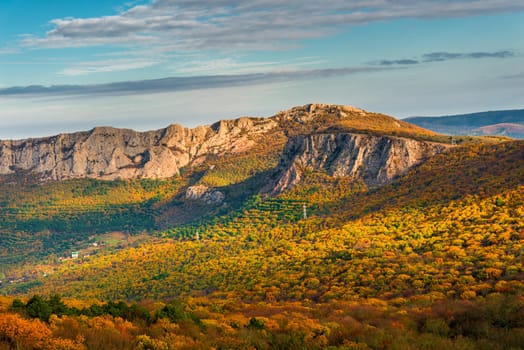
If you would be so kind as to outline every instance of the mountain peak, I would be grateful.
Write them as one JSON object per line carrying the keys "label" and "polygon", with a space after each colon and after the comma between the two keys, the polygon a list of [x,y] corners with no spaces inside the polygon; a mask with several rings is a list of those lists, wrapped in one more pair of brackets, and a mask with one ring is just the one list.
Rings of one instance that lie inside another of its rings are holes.
{"label": "mountain peak", "polygon": [[310,122],[318,118],[328,116],[334,119],[340,119],[347,118],[353,115],[363,115],[368,112],[352,106],[317,103],[312,103],[301,106],[294,107],[288,110],[280,111],[275,117],[276,119],[293,121],[303,123]]}
{"label": "mountain peak", "polygon": [[302,106],[292,108],[288,110],[279,112],[274,118],[280,123],[289,135],[301,134],[343,132],[371,133],[375,134],[405,136],[410,137],[425,137],[438,135],[431,131],[380,113],[370,112],[353,106],[328,104],[313,103]]}

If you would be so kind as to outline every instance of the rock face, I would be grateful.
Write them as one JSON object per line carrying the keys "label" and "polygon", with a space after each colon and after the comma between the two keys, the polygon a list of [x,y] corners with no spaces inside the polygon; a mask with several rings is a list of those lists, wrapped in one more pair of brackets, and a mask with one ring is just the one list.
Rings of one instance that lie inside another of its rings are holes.
{"label": "rock face", "polygon": [[279,113],[274,116],[275,119],[281,121],[292,121],[301,124],[306,124],[313,121],[322,115],[329,114],[331,118],[340,120],[343,119],[366,115],[366,111],[352,106],[336,105],[316,103],[295,107],[289,110],[279,112]]}
{"label": "rock face", "polygon": [[362,134],[338,133],[336,134],[323,134],[299,135],[291,138],[287,144],[279,165],[277,179],[270,192],[276,194],[295,185],[301,181],[305,169],[321,170],[332,176],[358,178],[363,180],[368,186],[380,186],[388,183],[394,178],[405,173],[409,168],[422,162],[427,158],[438,153],[444,152],[449,146],[441,144],[421,141],[405,138],[389,136],[377,136]]}
{"label": "rock face", "polygon": [[203,202],[208,205],[213,205],[217,206],[223,203],[225,199],[225,194],[222,192],[214,188],[210,188],[204,185],[197,185],[195,186],[191,186],[187,188],[185,198],[192,200],[199,200]]}
{"label": "rock face", "polygon": [[0,174],[32,173],[43,180],[59,180],[86,177],[110,180],[114,179],[147,178],[167,178],[178,174],[182,167],[203,162],[209,155],[240,152],[246,151],[256,143],[257,136],[275,127],[277,123],[270,119],[241,118],[233,121],[221,121],[210,126],[203,126],[191,129],[176,124],[160,130],[147,132],[138,132],[131,130],[106,127],[97,127],[90,131],[71,134],[63,134],[48,138],[20,140],[16,141],[0,141]]}
{"label": "rock face", "polygon": [[[397,131],[419,135],[428,131],[397,120],[391,117],[368,112],[354,107],[319,104],[310,104],[281,112],[270,118],[243,118],[221,121],[214,124],[190,129],[175,124],[160,130],[144,132],[106,127],[98,127],[86,132],[60,135],[48,138],[7,141],[0,141],[0,174],[32,174],[44,181],[88,177],[108,180],[139,178],[168,178],[178,174],[183,167],[201,164],[211,157],[246,152],[255,146],[272,148],[274,136],[287,137],[288,142],[277,170],[278,179],[269,192],[278,193],[298,183],[305,167],[326,171],[329,175],[362,178],[368,185],[375,186],[385,184],[431,155],[446,150],[445,145],[386,135]],[[186,195],[192,198],[215,204],[224,201],[223,194],[207,189],[192,188]]]}

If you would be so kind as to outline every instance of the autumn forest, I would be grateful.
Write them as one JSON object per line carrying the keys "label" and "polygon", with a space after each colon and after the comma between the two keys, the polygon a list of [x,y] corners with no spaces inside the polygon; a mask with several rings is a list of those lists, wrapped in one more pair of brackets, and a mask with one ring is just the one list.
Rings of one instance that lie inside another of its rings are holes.
{"label": "autumn forest", "polygon": [[[27,176],[4,176],[0,180],[0,293],[0,349],[429,349],[524,349],[524,142],[501,138],[463,138],[451,143],[446,137],[430,134],[434,142],[446,142],[446,151],[433,156],[382,186],[373,186],[362,179],[337,176],[328,171],[303,167],[299,184],[274,195],[264,189],[278,164],[286,138],[273,136],[272,143],[259,143],[249,152],[212,157],[168,179],[99,180],[79,179],[41,183]],[[219,189],[227,201],[218,205],[186,195],[189,185]],[[410,137],[400,133],[395,138]]]}

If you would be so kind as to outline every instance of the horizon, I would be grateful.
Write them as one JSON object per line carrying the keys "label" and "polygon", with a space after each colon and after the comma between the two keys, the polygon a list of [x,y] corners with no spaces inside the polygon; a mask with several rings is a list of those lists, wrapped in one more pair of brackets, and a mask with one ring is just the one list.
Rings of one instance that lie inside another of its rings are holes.
{"label": "horizon", "polygon": [[[289,110],[293,108],[313,104],[327,104],[322,102],[313,102],[302,105],[289,107],[289,108],[277,111],[270,115],[239,115],[228,118],[216,119],[204,124],[198,124],[190,126],[179,122],[169,123],[163,126],[157,128],[143,129],[125,127],[121,127],[109,125],[96,125],[88,129],[77,129],[59,132],[54,134],[49,134],[26,137],[6,139],[0,138],[0,141],[16,141],[32,139],[44,139],[64,134],[71,134],[84,132],[88,132],[96,128],[107,128],[132,130],[138,132],[152,132],[166,128],[172,125],[180,125],[183,127],[191,129],[202,126],[212,125],[221,121],[222,120],[234,120],[245,117],[250,118],[270,118],[281,112]],[[472,114],[495,112],[516,111],[522,111],[524,108],[520,108],[516,109],[506,109],[496,110],[476,111],[469,113],[436,115],[417,115],[398,118],[394,116],[390,116],[397,119],[402,120],[409,118],[437,118],[465,116]],[[365,110],[366,112],[386,114],[379,111],[372,111]],[[345,106],[360,108],[358,106],[348,105],[342,105]],[[337,104],[328,104],[329,105],[339,105]]]}
{"label": "horizon", "polygon": [[414,116],[442,116],[524,108],[524,4],[519,1],[505,0],[493,3],[478,0],[449,2],[421,1],[361,1],[349,3],[338,0],[329,0],[321,4],[311,1],[278,2],[255,0],[245,3],[229,0],[219,2],[162,0],[65,1],[9,0],[0,5],[0,140],[9,140],[41,137],[90,129],[103,125],[142,131],[159,129],[171,124],[193,127],[242,116],[272,116],[279,111],[317,101],[330,104],[349,105],[402,119]]}

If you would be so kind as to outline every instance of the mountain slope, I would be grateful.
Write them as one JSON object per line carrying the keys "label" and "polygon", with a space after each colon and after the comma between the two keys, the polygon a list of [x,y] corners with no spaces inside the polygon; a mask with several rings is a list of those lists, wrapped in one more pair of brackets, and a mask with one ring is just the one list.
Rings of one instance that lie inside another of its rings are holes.
{"label": "mountain slope", "polygon": [[[454,138],[459,145],[450,145],[449,138],[400,124],[388,116],[377,117],[378,125],[365,124],[368,114],[340,106],[310,105],[280,113],[274,129],[261,135],[247,150],[207,153],[168,179],[101,180],[85,178],[43,182],[25,171],[0,177],[0,257],[0,293],[10,296],[0,298],[0,347],[83,349],[178,348],[287,349],[518,349],[523,342],[524,288],[524,141],[503,142],[503,138]],[[64,306],[58,294],[68,297]],[[119,300],[136,301],[133,306]]]}
{"label": "mountain slope", "polygon": [[[88,132],[35,140],[5,141],[2,162],[15,162],[18,166],[1,165],[10,173],[0,177],[0,213],[3,219],[0,225],[0,259],[3,273],[11,273],[23,261],[55,261],[77,251],[104,253],[107,249],[93,249],[100,235],[117,233],[118,241],[108,246],[110,251],[115,247],[136,244],[128,235],[140,235],[142,240],[154,240],[154,233],[164,230],[171,237],[192,237],[197,230],[204,235],[201,225],[208,225],[216,219],[229,222],[231,218],[241,218],[246,210],[260,210],[259,204],[252,206],[253,198],[260,194],[279,195],[283,201],[271,205],[281,211],[275,222],[289,223],[302,215],[302,207],[312,193],[322,201],[310,203],[309,211],[331,213],[332,218],[321,219],[328,223],[341,214],[332,210],[351,198],[358,200],[353,194],[386,185],[439,154],[444,158],[451,146],[447,138],[384,115],[366,112],[353,107],[312,104],[281,112],[270,118],[242,118],[231,121],[221,121],[211,126],[187,129],[175,125],[155,132],[138,133],[130,130],[98,128]],[[114,159],[132,159],[133,152],[165,155],[161,157],[145,157],[141,165],[117,167]],[[132,179],[136,176],[169,177],[165,179]],[[107,181],[114,177],[131,179]],[[70,175],[89,178],[69,179]],[[37,163],[44,153],[43,163]],[[63,176],[66,180],[52,181]],[[331,195],[321,194],[319,188]],[[474,150],[467,144],[464,149]],[[65,153],[70,158],[62,159]]]}
{"label": "mountain slope", "polygon": [[61,255],[92,235],[116,231],[135,233],[145,230],[152,231],[188,222],[203,216],[211,216],[238,208],[246,199],[262,190],[275,194],[298,184],[305,165],[340,177],[350,176],[356,181],[361,178],[370,186],[383,185],[431,155],[444,151],[447,146],[426,141],[440,138],[436,134],[385,115],[363,111],[354,107],[319,104],[310,104],[281,112],[270,118],[241,118],[190,129],[175,125],[160,130],[147,132],[101,127],[89,131],[46,138],[0,142],[0,213],[4,219],[0,224],[1,248],[12,253],[0,256],[2,263],[14,262],[51,253]]}
{"label": "mountain slope", "polygon": [[[73,296],[135,299],[198,295],[232,295],[247,301],[296,300],[352,300],[373,296],[402,303],[398,298],[439,298],[454,297],[468,299],[501,291],[524,292],[522,281],[524,266],[521,251],[524,241],[524,196],[524,144],[519,141],[473,149],[468,146],[431,158],[432,166],[419,166],[398,180],[375,191],[353,190],[345,186],[346,195],[326,193],[323,188],[317,188],[317,192],[307,191],[292,202],[285,196],[242,209],[236,217],[194,226],[186,238],[168,239],[169,233],[161,240],[111,254],[89,257],[80,265],[69,262],[56,266],[41,266],[40,272],[54,271],[46,277],[38,276],[38,282],[28,292],[46,294],[52,291]],[[448,174],[440,170],[449,166],[450,161],[462,164],[462,168],[454,169]],[[340,199],[327,205],[328,211],[322,210],[322,196]],[[307,221],[302,218],[302,203],[307,203],[309,214]],[[7,290],[16,290],[22,286],[11,285]],[[470,173],[463,174],[462,169],[469,169]],[[489,165],[496,166],[494,173]],[[464,192],[454,191],[455,186]]]}
{"label": "mountain slope", "polygon": [[436,132],[451,135],[499,135],[522,139],[524,136],[524,109],[519,110],[492,111],[458,115],[435,117],[413,117],[402,119],[405,121]]}

